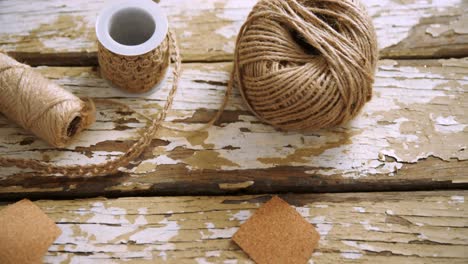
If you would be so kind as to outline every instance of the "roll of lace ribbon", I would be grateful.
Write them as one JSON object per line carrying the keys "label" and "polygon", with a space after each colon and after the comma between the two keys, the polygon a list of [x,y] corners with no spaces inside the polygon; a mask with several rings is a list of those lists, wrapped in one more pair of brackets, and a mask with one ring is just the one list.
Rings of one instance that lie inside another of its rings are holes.
{"label": "roll of lace ribbon", "polygon": [[79,132],[91,125],[95,119],[95,113],[94,104],[90,101],[85,102],[65,89],[43,77],[28,66],[20,63],[5,54],[0,53],[0,112],[26,129],[55,147],[63,147],[69,144],[71,140],[79,134]]}
{"label": "roll of lace ribbon", "polygon": [[143,93],[151,90],[157,87],[165,77],[169,65],[168,34],[168,24],[167,17],[159,6],[150,0],[132,1],[126,1],[113,3],[102,10],[99,15],[96,22],[96,33],[98,41],[98,59],[102,76],[110,81],[116,86],[126,91],[134,93]]}

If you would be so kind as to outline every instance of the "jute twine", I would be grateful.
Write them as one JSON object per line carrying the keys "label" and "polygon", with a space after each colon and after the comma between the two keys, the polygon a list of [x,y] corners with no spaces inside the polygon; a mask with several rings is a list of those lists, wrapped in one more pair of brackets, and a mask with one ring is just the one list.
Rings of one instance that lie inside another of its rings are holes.
{"label": "jute twine", "polygon": [[256,4],[243,25],[237,38],[234,61],[235,65],[221,110],[216,114],[215,119],[219,118],[225,106],[233,85],[237,85],[248,107],[260,120],[282,130],[293,131],[308,131],[343,124],[358,114],[366,102],[371,99],[373,79],[378,57],[376,36],[371,20],[361,2],[356,0],[262,0]]}
{"label": "jute twine", "polygon": [[[181,64],[180,53],[178,47],[177,42],[173,33],[169,30],[168,37],[170,45],[167,46],[168,54],[171,54],[173,60],[175,61],[173,71],[173,82],[165,104],[158,117],[154,119],[150,119],[146,127],[143,128],[139,138],[124,154],[114,159],[99,164],[79,165],[68,165],[60,166],[36,160],[5,157],[0,157],[0,167],[11,167],[15,166],[19,168],[29,168],[39,172],[50,174],[63,174],[71,177],[76,176],[98,176],[116,173],[120,167],[124,167],[137,158],[151,142],[161,127],[164,120],[172,104],[178,86]],[[29,80],[31,87],[36,87],[35,83],[43,79],[38,75],[32,75],[26,79],[21,77],[16,76],[3,76],[2,79],[8,79],[8,84],[24,79]],[[96,102],[116,104],[121,106],[121,103],[115,102],[109,100],[95,99]],[[9,100],[16,100],[9,97],[18,97],[18,93],[7,96]],[[4,56],[2,58],[8,58],[7,63],[13,63],[11,58]],[[30,74],[30,71],[23,70],[24,74]],[[41,97],[48,100],[49,98]],[[17,67],[25,67],[21,65]],[[0,74],[5,71],[4,69]]]}
{"label": "jute twine", "polygon": [[107,79],[120,88],[133,93],[143,93],[148,91],[163,80],[169,65],[169,51],[168,47],[169,43],[169,37],[167,36],[159,46],[151,51],[142,55],[134,56],[125,56],[114,53],[108,50],[98,41],[98,57],[101,73],[102,76]]}
{"label": "jute twine", "polygon": [[90,101],[85,102],[71,93],[45,78],[40,74],[36,72],[26,65],[18,62],[5,54],[0,53],[0,112],[9,118],[55,147],[64,147],[82,130],[90,126],[95,121],[95,113],[94,104]]}

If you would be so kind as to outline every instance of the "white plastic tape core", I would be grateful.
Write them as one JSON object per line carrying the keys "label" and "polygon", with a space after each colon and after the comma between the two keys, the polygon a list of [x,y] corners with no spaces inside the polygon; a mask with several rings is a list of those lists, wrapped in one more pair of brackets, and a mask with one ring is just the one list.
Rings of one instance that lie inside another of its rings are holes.
{"label": "white plastic tape core", "polygon": [[107,49],[112,52],[120,55],[129,56],[142,55],[158,47],[166,37],[168,30],[168,20],[162,9],[155,3],[150,0],[128,0],[108,5],[99,14],[96,23],[96,34],[99,42]]}

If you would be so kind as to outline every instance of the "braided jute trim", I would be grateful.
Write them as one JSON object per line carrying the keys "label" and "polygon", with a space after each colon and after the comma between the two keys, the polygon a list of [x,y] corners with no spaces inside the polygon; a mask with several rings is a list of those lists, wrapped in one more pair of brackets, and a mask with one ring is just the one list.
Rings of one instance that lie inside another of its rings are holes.
{"label": "braided jute trim", "polygon": [[[81,165],[56,165],[32,159],[27,159],[4,157],[0,157],[0,167],[16,167],[24,169],[32,169],[38,172],[49,174],[62,174],[70,177],[91,176],[102,176],[116,173],[120,167],[124,167],[137,158],[149,145],[161,127],[171,107],[177,90],[180,77],[181,65],[181,58],[175,35],[171,30],[168,34],[170,41],[169,47],[171,56],[174,62],[173,75],[173,83],[168,95],[167,100],[162,110],[157,118],[151,119],[148,125],[143,129],[143,133],[139,139],[122,155],[112,160],[97,164]],[[95,102],[113,103],[110,100],[94,99]],[[115,103],[113,104],[121,105],[121,103]]]}
{"label": "braided jute trim", "polygon": [[142,55],[132,56],[126,56],[117,54],[112,52],[107,49],[98,41],[98,58],[101,75],[106,79],[111,81],[115,86],[132,93],[144,93],[152,89],[165,78],[169,63],[169,48],[168,50],[169,41],[167,36],[158,47]]}

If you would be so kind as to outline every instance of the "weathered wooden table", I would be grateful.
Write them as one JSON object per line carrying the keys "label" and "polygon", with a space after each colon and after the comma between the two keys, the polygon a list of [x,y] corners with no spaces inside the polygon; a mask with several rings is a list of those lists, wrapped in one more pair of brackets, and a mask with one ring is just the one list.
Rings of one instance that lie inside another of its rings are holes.
{"label": "weathered wooden table", "polygon": [[[402,263],[468,263],[468,207],[465,202],[468,184],[468,0],[430,1],[366,0],[377,30],[381,56],[372,100],[355,120],[345,126],[307,134],[281,133],[261,123],[248,112],[236,90],[217,125],[203,132],[176,132],[163,129],[143,156],[118,174],[95,178],[39,175],[33,171],[8,168],[0,168],[0,198],[5,205],[21,198],[58,200],[41,200],[36,203],[59,224],[63,234],[50,249],[45,259],[47,263],[171,262],[176,263],[245,263],[249,258],[229,239],[241,223],[273,193],[291,193],[280,195],[297,208],[304,217],[316,226],[322,236],[319,247],[313,255],[313,263]],[[37,66],[37,70],[78,95],[116,99],[150,115],[156,115],[164,102],[172,80],[168,79],[163,89],[147,97],[131,96],[114,89],[97,74],[94,20],[104,1],[30,1],[0,1],[0,47],[19,60]],[[237,32],[255,1],[199,0],[167,0],[159,3],[169,15],[170,25],[177,33],[184,61],[180,88],[166,125],[182,128],[191,128],[207,121],[216,112],[226,87]],[[101,162],[119,155],[138,138],[137,130],[145,124],[135,114],[104,106],[99,108],[98,121],[72,145],[63,149],[54,149],[0,116],[0,155],[31,158],[63,164],[84,164]],[[181,196],[179,195],[230,195],[228,196]]]}

